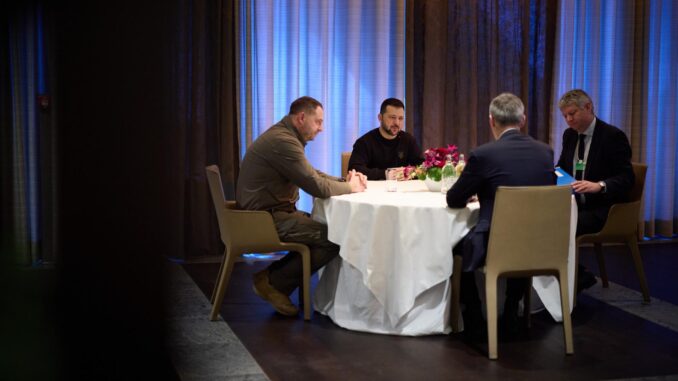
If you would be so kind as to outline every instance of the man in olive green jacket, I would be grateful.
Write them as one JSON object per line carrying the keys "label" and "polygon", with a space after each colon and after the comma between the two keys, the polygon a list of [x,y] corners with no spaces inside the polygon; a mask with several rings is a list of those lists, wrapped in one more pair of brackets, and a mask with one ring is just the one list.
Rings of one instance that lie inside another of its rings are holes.
{"label": "man in olive green jacket", "polygon": [[[271,212],[280,240],[305,244],[310,247],[312,272],[316,271],[336,256],[340,248],[327,239],[327,226],[313,220],[305,213],[296,210],[295,204],[299,198],[299,187],[314,197],[325,198],[335,195],[365,191],[366,177],[352,170],[345,180],[330,176],[312,167],[305,155],[304,146],[323,130],[324,109],[321,103],[310,97],[301,97],[291,104],[289,114],[257,138],[248,148],[240,168],[236,191],[236,199],[239,208],[247,210],[262,210]],[[302,278],[302,265],[299,253],[290,253],[282,259],[273,263],[266,269],[254,275],[254,291],[273,306],[280,314],[296,317],[298,309],[288,297],[300,285]]]}

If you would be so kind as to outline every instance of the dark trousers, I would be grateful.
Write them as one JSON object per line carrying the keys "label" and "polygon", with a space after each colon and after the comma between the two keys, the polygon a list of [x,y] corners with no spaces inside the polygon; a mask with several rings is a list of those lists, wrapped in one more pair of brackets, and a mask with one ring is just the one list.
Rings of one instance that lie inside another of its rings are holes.
{"label": "dark trousers", "polygon": [[[475,276],[474,272],[463,272],[461,276],[460,303],[465,304],[467,309],[480,307],[480,300],[477,287],[475,281]],[[529,278],[507,278],[506,285],[506,299],[504,309],[505,312],[507,308],[515,310],[511,311],[514,312],[523,296],[529,284]]]}
{"label": "dark trousers", "polygon": [[596,233],[602,229],[606,221],[609,210],[609,207],[590,208],[584,207],[580,207],[578,211],[577,228],[576,236],[587,234]]}
{"label": "dark trousers", "polygon": [[[460,286],[460,303],[466,304],[466,309],[480,307],[480,300],[477,287],[475,281],[474,271],[465,271],[461,273]],[[506,298],[505,307],[513,308],[514,304],[517,308],[518,303],[523,296],[529,284],[529,278],[508,278],[506,285]],[[453,248],[453,255],[455,255],[455,260],[463,256],[464,251],[473,250],[473,248],[468,248],[470,237],[468,234]],[[488,247],[485,241],[485,247]]]}
{"label": "dark trousers", "polygon": [[[327,226],[311,219],[308,214],[298,211],[290,212],[276,211],[271,214],[281,241],[303,243],[309,247],[311,256],[311,272],[314,273],[339,254],[339,246],[327,240]],[[283,258],[274,262],[268,267],[269,273],[269,281],[274,288],[287,295],[291,294],[301,283],[303,279],[302,263],[301,256],[295,252],[290,252]]]}
{"label": "dark trousers", "polygon": [[[579,205],[576,237],[586,234],[598,233],[603,227],[606,221],[609,210],[609,207],[590,208],[585,206]],[[577,292],[589,287],[596,282],[592,273],[588,270],[582,264],[578,264]]]}

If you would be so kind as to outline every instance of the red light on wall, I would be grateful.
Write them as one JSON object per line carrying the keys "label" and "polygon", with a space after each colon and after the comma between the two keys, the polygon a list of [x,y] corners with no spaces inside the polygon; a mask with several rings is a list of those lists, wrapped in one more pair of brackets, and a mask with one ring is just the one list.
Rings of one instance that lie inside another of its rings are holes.
{"label": "red light on wall", "polygon": [[49,95],[43,94],[41,94],[37,96],[37,100],[39,107],[43,110],[47,110],[49,107],[50,102],[50,98]]}

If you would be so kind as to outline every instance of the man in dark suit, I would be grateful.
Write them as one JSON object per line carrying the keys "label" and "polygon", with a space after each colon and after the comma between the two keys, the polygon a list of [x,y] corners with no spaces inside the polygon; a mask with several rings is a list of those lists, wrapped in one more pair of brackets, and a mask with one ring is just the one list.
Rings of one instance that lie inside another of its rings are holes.
{"label": "man in dark suit", "polygon": [[[602,121],[595,116],[593,103],[587,93],[579,89],[566,92],[561,98],[558,105],[569,127],[564,131],[562,151],[557,165],[577,179],[572,184],[573,189],[577,194],[578,211],[577,236],[599,232],[606,221],[608,212],[612,204],[624,201],[635,180],[631,164],[631,149],[627,138],[623,131]],[[577,292],[596,284],[596,277],[580,265],[578,275]]]}
{"label": "man in dark suit", "polygon": [[[480,312],[480,302],[474,278],[473,271],[484,264],[496,190],[498,186],[516,186],[549,185],[556,184],[553,163],[553,150],[547,145],[521,133],[520,129],[525,125],[524,105],[518,97],[509,93],[503,93],[492,100],[489,109],[489,122],[491,130],[496,141],[480,146],[471,152],[466,165],[459,179],[447,193],[447,205],[452,208],[464,208],[471,197],[477,194],[480,203],[479,220],[475,226],[453,250],[455,255],[463,255],[463,268],[461,294],[461,301],[465,304],[464,325],[469,326],[482,327],[482,316]],[[527,285],[526,279],[508,279],[506,299],[502,321],[504,326],[510,330],[517,328],[517,311],[519,302]]]}

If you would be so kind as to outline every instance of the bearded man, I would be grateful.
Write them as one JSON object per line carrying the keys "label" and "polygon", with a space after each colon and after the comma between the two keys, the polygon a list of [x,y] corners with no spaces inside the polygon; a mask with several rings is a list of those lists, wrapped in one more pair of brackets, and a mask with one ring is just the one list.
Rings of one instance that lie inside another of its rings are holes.
{"label": "bearded man", "polygon": [[371,180],[385,180],[385,170],[389,168],[398,168],[406,166],[416,166],[423,162],[422,152],[414,137],[410,134],[402,130],[404,123],[404,103],[396,98],[389,98],[383,101],[378,116],[380,126],[366,133],[355,142],[348,166],[348,170],[354,170],[364,174]]}

